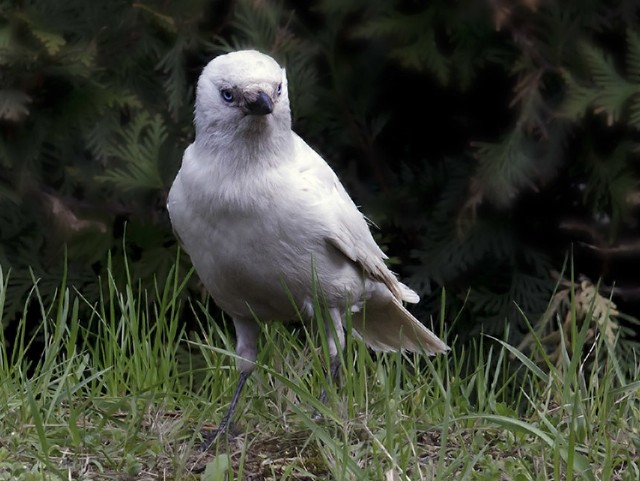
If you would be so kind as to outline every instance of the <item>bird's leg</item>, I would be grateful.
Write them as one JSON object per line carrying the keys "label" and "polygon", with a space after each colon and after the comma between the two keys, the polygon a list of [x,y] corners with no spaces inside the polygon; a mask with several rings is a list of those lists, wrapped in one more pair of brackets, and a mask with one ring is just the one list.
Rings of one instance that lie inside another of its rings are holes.
{"label": "bird's leg", "polygon": [[227,434],[231,431],[233,424],[233,416],[242,392],[247,380],[252,373],[257,355],[257,342],[259,331],[259,327],[255,321],[251,320],[250,321],[234,319],[234,323],[237,339],[236,352],[240,357],[236,359],[237,369],[240,371],[239,380],[233,395],[228,409],[219,424],[218,428],[211,432],[205,434],[202,449],[205,450],[214,443],[221,434]]}
{"label": "bird's leg", "polygon": [[[341,361],[341,354],[343,351],[345,343],[345,335],[340,310],[332,307],[329,311],[332,322],[325,325],[330,358],[330,364],[326,376],[327,386],[338,380],[337,379],[340,371]],[[326,387],[323,387],[319,400],[325,405],[328,398]],[[317,412],[313,417],[318,417]]]}

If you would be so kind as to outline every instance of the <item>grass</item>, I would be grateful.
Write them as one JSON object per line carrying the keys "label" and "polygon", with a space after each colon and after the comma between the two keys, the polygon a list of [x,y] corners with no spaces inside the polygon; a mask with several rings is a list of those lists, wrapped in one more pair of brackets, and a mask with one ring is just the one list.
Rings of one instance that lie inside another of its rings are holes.
{"label": "grass", "polygon": [[[561,362],[551,362],[540,342],[533,342],[535,356],[522,352],[504,341],[486,336],[467,346],[455,346],[449,354],[430,358],[414,355],[370,353],[360,341],[348,337],[341,387],[330,386],[327,406],[316,401],[325,383],[322,367],[326,360],[321,334],[279,325],[264,326],[257,369],[250,380],[236,416],[239,435],[205,452],[199,450],[202,429],[212,429],[223,415],[237,381],[231,335],[210,318],[206,307],[195,303],[187,306],[202,325],[195,335],[181,328],[178,295],[184,282],[174,275],[167,284],[147,293],[134,284],[117,285],[113,278],[104,280],[102,301],[85,309],[87,302],[63,280],[54,300],[45,304],[35,282],[23,318],[10,340],[0,330],[0,480],[263,480],[541,480],[640,480],[640,370],[637,359],[617,359],[613,346],[602,335],[589,342],[588,325],[574,322],[572,338],[561,338]],[[0,316],[8,281],[0,269]],[[41,328],[31,334],[26,327],[39,323]],[[323,415],[319,422],[311,417],[316,409]]]}

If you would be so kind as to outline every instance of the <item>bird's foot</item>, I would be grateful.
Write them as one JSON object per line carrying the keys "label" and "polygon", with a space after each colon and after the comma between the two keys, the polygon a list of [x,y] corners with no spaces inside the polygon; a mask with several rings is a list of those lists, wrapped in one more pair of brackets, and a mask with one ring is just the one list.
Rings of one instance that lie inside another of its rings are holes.
{"label": "bird's foot", "polygon": [[[339,372],[341,364],[340,357],[337,355],[331,358],[330,364],[330,368],[327,374],[327,386],[323,387],[319,400],[322,404],[326,405],[328,401],[328,394],[327,387],[335,383],[339,380]],[[317,410],[315,410],[312,416],[315,421],[321,418],[321,416]]]}
{"label": "bird's foot", "polygon": [[237,434],[233,428],[233,426],[229,424],[225,425],[221,425],[217,428],[212,430],[203,430],[201,434],[203,439],[199,449],[204,452],[208,450],[221,439],[225,438],[227,441],[235,438]]}
{"label": "bird's foot", "polygon": [[[327,386],[323,387],[319,400],[322,404],[326,405],[328,401],[328,394],[327,387],[332,384],[338,381],[339,375],[339,371],[341,364],[340,357],[337,355],[331,358],[330,364],[330,368],[327,374]],[[320,420],[322,416],[316,408],[312,415],[312,419],[316,421]]]}
{"label": "bird's foot", "polygon": [[240,372],[240,377],[229,407],[226,413],[223,417],[217,429],[207,432],[203,432],[203,442],[201,446],[201,451],[206,451],[216,442],[222,437],[226,437],[227,439],[235,437],[233,417],[241,392],[250,374],[250,371]]}
{"label": "bird's foot", "polygon": [[200,451],[204,452],[208,450],[218,439],[221,436],[222,432],[220,429],[216,429],[209,431],[205,431],[201,432],[203,440],[200,446]]}
{"label": "bird's foot", "polygon": [[[324,386],[320,395],[319,400],[323,405],[327,405],[328,401],[328,394],[327,390]],[[322,419],[322,414],[316,409],[315,409],[312,414],[312,419],[315,421]]]}

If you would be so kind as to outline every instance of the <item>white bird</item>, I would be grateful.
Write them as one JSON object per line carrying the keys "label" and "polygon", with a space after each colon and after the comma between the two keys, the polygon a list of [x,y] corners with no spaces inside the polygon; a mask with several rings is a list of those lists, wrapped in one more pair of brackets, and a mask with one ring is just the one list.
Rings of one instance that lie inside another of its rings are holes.
{"label": "white bird", "polygon": [[254,366],[257,354],[258,322],[292,321],[302,317],[312,323],[314,315],[314,293],[321,296],[328,309],[333,324],[326,327],[331,362],[329,377],[337,375],[344,341],[345,316],[350,313],[353,327],[366,344],[375,350],[390,351],[404,350],[435,354],[449,349],[442,341],[404,308],[402,302],[417,303],[420,296],[401,283],[385,264],[386,256],[372,237],[368,224],[328,164],[291,129],[291,116],[285,71],[274,59],[255,50],[243,50],[215,57],[204,69],[198,81],[195,105],[195,140],[185,151],[180,169],[170,190],[167,205],[173,227],[204,285],[216,303],[233,318],[237,339],[236,349],[240,379],[229,408],[218,429],[217,433],[228,430],[241,391]]}

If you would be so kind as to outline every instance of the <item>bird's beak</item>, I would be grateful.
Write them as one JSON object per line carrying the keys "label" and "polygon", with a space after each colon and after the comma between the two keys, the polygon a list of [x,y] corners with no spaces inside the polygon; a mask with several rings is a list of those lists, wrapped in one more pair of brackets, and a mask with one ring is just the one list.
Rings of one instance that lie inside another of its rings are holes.
{"label": "bird's beak", "polygon": [[273,110],[273,102],[269,96],[263,91],[259,91],[257,95],[253,98],[248,98],[245,105],[247,113],[251,115],[265,115],[271,113]]}

